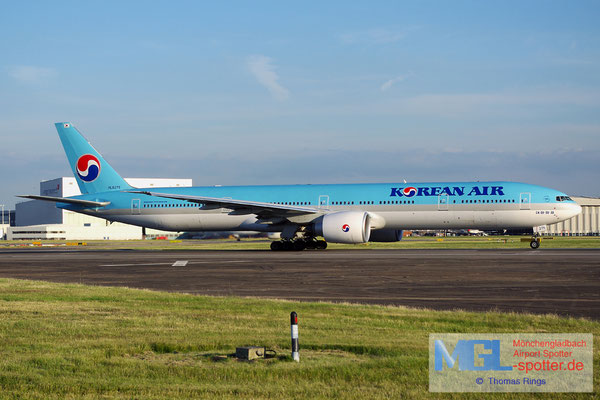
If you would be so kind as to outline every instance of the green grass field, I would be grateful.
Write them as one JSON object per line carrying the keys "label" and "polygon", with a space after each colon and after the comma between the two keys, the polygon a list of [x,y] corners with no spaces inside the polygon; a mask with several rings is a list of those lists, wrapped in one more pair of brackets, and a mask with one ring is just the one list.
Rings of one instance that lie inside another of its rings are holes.
{"label": "green grass field", "polygon": [[[408,237],[399,242],[391,243],[372,243],[352,245],[336,244],[328,244],[328,249],[513,249],[518,248],[529,249],[529,241],[522,242],[520,238],[531,239],[527,236],[489,236],[485,237]],[[270,240],[266,239],[243,239],[239,241],[232,239],[218,239],[214,240],[186,240],[180,241],[158,240],[99,241],[85,241],[85,247],[92,247],[96,249],[108,249],[117,248],[157,250],[269,250]],[[600,237],[555,237],[551,239],[543,238],[541,248],[600,248]],[[62,246],[79,243],[75,241],[57,241],[47,240],[38,242],[24,241],[0,241],[0,247],[36,246],[40,244],[47,246]]]}
{"label": "green grass field", "polygon": [[[444,394],[428,392],[428,334],[434,332],[571,332],[595,334],[595,382],[600,374],[600,322],[559,317],[496,313],[446,312],[395,307],[281,301],[246,298],[198,296],[118,288],[0,279],[0,398],[48,399],[137,398],[141,399],[190,398],[404,398],[479,399],[482,394]],[[278,357],[245,363],[224,357],[243,345],[261,345],[277,350]],[[290,359],[289,316],[290,311],[298,311],[300,327],[301,363],[295,363]],[[598,394],[492,394],[491,398],[512,399],[533,398],[586,399]]]}

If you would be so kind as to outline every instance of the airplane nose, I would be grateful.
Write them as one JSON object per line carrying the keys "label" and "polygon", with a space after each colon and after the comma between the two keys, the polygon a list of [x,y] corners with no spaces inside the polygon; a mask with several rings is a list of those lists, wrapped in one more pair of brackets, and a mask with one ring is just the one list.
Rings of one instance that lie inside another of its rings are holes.
{"label": "airplane nose", "polygon": [[582,212],[582,208],[579,204],[575,203],[573,204],[569,204],[569,208],[568,213],[569,214],[568,218],[571,218],[581,213]]}

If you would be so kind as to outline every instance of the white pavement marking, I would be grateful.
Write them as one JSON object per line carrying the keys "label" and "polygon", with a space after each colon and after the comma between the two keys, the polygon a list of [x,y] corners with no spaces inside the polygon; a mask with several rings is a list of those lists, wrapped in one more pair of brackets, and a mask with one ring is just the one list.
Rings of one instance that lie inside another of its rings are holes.
{"label": "white pavement marking", "polygon": [[164,262],[162,263],[140,263],[120,264],[108,264],[98,265],[101,267],[118,267],[133,266],[137,266],[156,265],[170,265],[173,263],[169,262]]}
{"label": "white pavement marking", "polygon": [[172,264],[173,267],[183,267],[187,265],[188,263],[188,261],[186,260],[179,260]]}
{"label": "white pavement marking", "polygon": [[[152,263],[140,263],[118,264],[104,264],[98,266],[100,267],[118,267],[141,266],[163,265],[176,266],[186,266],[188,263],[188,261],[177,261],[174,263],[170,262]],[[189,264],[211,264],[234,263],[248,263],[252,261],[246,260],[224,260],[222,261],[201,261],[189,262]]]}

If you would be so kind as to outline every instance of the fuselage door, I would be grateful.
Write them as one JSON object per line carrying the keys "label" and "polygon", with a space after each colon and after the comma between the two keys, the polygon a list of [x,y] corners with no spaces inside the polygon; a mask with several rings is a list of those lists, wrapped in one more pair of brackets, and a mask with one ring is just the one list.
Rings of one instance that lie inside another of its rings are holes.
{"label": "fuselage door", "polygon": [[448,211],[448,207],[449,197],[447,194],[443,194],[438,196],[438,210],[443,211]]}
{"label": "fuselage door", "polygon": [[329,196],[327,195],[320,195],[319,197],[318,204],[318,208],[327,209],[329,209]]}
{"label": "fuselage door", "polygon": [[141,212],[141,200],[139,199],[132,199],[131,204],[131,214],[134,215],[139,215]]}
{"label": "fuselage door", "polygon": [[531,193],[521,193],[520,196],[520,209],[523,210],[529,210],[530,208],[531,197]]}

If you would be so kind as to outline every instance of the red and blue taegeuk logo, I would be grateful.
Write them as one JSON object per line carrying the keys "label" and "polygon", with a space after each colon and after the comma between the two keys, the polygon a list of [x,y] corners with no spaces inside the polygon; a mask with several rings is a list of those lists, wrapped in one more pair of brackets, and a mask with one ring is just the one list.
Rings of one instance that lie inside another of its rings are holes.
{"label": "red and blue taegeuk logo", "polygon": [[79,157],[76,165],[77,169],[77,173],[80,179],[86,182],[92,182],[99,176],[101,167],[98,158],[95,156],[90,154],[86,154]]}
{"label": "red and blue taegeuk logo", "polygon": [[347,224],[344,224],[342,227],[342,231],[344,232],[348,232],[350,228],[351,227]]}
{"label": "red and blue taegeuk logo", "polygon": [[403,189],[402,192],[405,197],[412,197],[417,193],[417,189],[414,187],[407,187]]}

